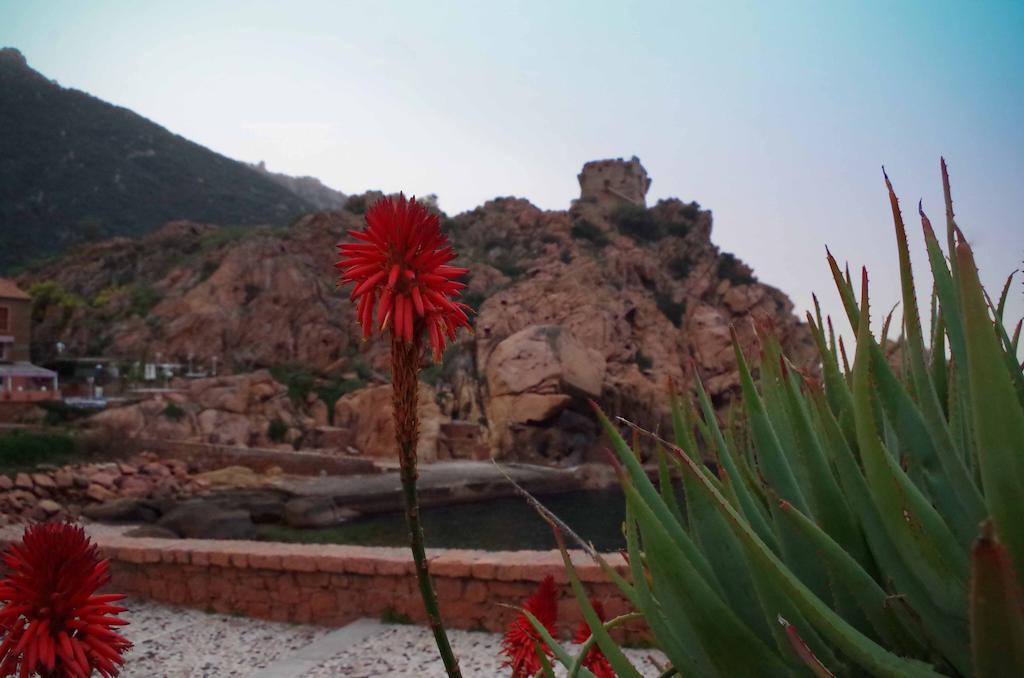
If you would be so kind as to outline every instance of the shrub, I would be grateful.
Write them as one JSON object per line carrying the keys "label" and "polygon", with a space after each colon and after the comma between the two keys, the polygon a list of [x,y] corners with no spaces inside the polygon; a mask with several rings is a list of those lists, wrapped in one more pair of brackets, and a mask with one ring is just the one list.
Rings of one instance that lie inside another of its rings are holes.
{"label": "shrub", "polygon": [[17,431],[0,435],[0,471],[15,471],[33,468],[40,464],[63,464],[75,460],[78,450],[76,440],[66,433],[43,433]]}
{"label": "shrub", "polygon": [[372,375],[368,367],[359,356],[354,358],[352,367],[357,374],[355,379],[345,379],[337,377],[318,377],[306,366],[300,363],[283,363],[270,368],[271,377],[287,387],[289,398],[297,405],[304,407],[309,397],[313,393],[327,405],[329,421],[333,422],[334,407],[339,398],[346,394],[364,387]]}
{"label": "shrub", "polygon": [[585,240],[600,248],[607,246],[610,242],[606,233],[597,226],[588,220],[581,218],[574,221],[571,227],[570,232],[571,237],[578,240]]}
{"label": "shrub", "polygon": [[505,275],[511,278],[517,278],[524,274],[527,269],[515,257],[505,252],[490,260],[491,265],[500,271]]}
{"label": "shrub", "polygon": [[[699,379],[695,381],[696,401],[673,399],[674,441],[657,446],[658,482],[653,483],[617,427],[599,410],[597,416],[619,459],[628,512],[625,527],[631,577],[618,585],[633,599],[678,675],[884,675],[889,676],[1020,675],[1022,655],[1007,649],[1024,647],[1024,622],[1020,594],[1024,578],[1024,456],[1024,372],[1017,361],[1018,339],[1010,339],[1002,316],[1003,302],[989,305],[970,247],[949,219],[950,267],[926,218],[923,225],[938,309],[929,334],[922,326],[903,222],[895,213],[904,309],[903,368],[893,369],[871,327],[867,273],[857,289],[828,257],[846,314],[857,335],[851,368],[842,361],[820,315],[806,315],[820,358],[821,378],[792,371],[776,338],[762,331],[759,386],[738,343],[734,347],[742,391],[740,437],[724,429]],[[588,624],[618,675],[637,675],[603,630],[565,553],[566,570]],[[703,464],[704,455],[715,460],[717,474]],[[682,476],[681,494],[674,487],[673,476]],[[576,658],[555,651],[567,666]]]}
{"label": "shrub", "polygon": [[59,283],[52,281],[46,281],[31,285],[28,292],[32,299],[32,312],[34,322],[40,322],[50,307],[62,309],[64,322],[68,320],[73,311],[85,305],[81,297],[64,289]]}
{"label": "shrub", "polygon": [[118,285],[117,285],[107,287],[100,291],[92,301],[92,305],[96,308],[103,308],[109,305],[111,302],[124,293],[125,287]]}
{"label": "shrub", "polygon": [[681,215],[691,223],[695,222],[699,218],[701,207],[699,203],[695,201],[691,201],[690,203],[685,204],[681,210]]}
{"label": "shrub", "polygon": [[131,288],[128,315],[133,316],[146,317],[150,312],[162,299],[162,295],[149,285],[139,285]]}
{"label": "shrub", "polygon": [[288,394],[291,400],[297,404],[304,404],[312,391],[315,384],[316,378],[305,365],[298,363],[285,363],[271,367],[269,371],[274,379],[287,387]]}
{"label": "shrub", "polygon": [[686,305],[685,300],[680,302],[675,302],[670,295],[660,292],[655,292],[655,299],[658,308],[672,323],[675,327],[681,327],[686,310]]}
{"label": "shrub", "polygon": [[744,271],[740,262],[732,253],[725,252],[720,255],[718,273],[720,278],[728,280],[736,285],[750,284],[756,282],[756,278]]}
{"label": "shrub", "polygon": [[345,201],[344,209],[355,214],[361,215],[365,213],[368,207],[365,195],[352,195]]}
{"label": "shrub", "polygon": [[691,268],[691,263],[688,257],[683,256],[672,258],[668,264],[669,270],[674,278],[681,279],[685,278],[689,275]]}
{"label": "shrub", "polygon": [[59,426],[79,420],[95,414],[95,410],[91,410],[86,408],[78,408],[67,405],[63,400],[54,400],[52,401],[43,401],[37,404],[46,412],[44,419],[44,423],[49,426]]}
{"label": "shrub", "polygon": [[692,224],[690,223],[680,221],[666,222],[663,227],[666,234],[677,237],[682,238],[686,237],[690,231]]}
{"label": "shrub", "polygon": [[288,431],[288,427],[286,423],[278,418],[274,418],[269,423],[267,431],[267,438],[274,443],[281,443],[285,442]]}
{"label": "shrub", "polygon": [[251,226],[239,225],[226,225],[217,227],[205,233],[200,237],[199,244],[199,249],[205,251],[217,249],[227,244],[232,243],[259,234],[268,234],[268,229]]}
{"label": "shrub", "polygon": [[641,351],[638,351],[636,357],[636,363],[640,370],[644,371],[648,370],[652,368],[654,363],[652,359]]}
{"label": "shrub", "polygon": [[611,220],[620,232],[638,242],[647,242],[656,241],[665,236],[661,225],[655,218],[651,211],[641,206],[627,204],[616,208],[611,215]]}
{"label": "shrub", "polygon": [[162,416],[170,420],[177,422],[181,421],[186,415],[186,411],[177,404],[173,402],[169,402],[162,412]]}

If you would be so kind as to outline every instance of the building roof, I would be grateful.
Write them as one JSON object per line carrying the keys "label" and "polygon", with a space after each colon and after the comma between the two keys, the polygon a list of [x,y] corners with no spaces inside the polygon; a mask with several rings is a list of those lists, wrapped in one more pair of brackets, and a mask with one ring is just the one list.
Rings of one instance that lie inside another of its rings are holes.
{"label": "building roof", "polygon": [[0,298],[8,299],[27,300],[31,300],[31,297],[17,286],[11,279],[0,278]]}
{"label": "building roof", "polygon": [[58,376],[57,373],[28,363],[21,362],[12,364],[0,364],[0,377],[39,378],[54,378]]}

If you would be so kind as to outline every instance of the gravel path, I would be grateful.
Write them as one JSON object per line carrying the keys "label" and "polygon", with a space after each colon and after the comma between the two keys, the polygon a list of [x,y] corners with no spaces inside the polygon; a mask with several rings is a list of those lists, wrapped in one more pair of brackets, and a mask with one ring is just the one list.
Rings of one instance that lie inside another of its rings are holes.
{"label": "gravel path", "polygon": [[[429,630],[420,626],[388,625],[372,620],[361,620],[341,629],[285,624],[162,606],[132,599],[124,616],[132,622],[124,631],[135,646],[127,658],[123,678],[334,678],[339,677],[366,678],[419,676],[430,678],[445,676]],[[451,630],[450,639],[467,678],[507,676],[499,658],[500,636],[493,634]],[[649,657],[664,661],[658,652],[647,650],[626,650],[627,654],[644,676],[657,676],[659,672]]]}

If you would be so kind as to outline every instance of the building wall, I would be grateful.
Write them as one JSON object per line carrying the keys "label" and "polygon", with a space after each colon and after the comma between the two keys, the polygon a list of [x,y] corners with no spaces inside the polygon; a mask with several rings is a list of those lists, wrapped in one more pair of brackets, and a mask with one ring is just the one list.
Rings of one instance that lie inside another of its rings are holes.
{"label": "building wall", "polygon": [[9,351],[6,362],[30,362],[31,318],[31,301],[15,299],[0,298],[0,306],[10,309],[9,318],[9,327],[5,330],[0,327],[0,335],[8,335],[13,336],[15,340],[13,346],[9,346]]}

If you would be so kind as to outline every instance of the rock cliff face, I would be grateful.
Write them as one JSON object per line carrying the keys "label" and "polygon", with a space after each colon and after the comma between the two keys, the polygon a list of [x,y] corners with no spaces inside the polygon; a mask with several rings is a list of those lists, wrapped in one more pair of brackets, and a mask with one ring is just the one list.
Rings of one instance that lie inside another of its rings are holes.
{"label": "rock cliff face", "polygon": [[[796,362],[809,362],[814,352],[808,329],[794,317],[792,303],[781,291],[757,281],[749,267],[711,243],[712,213],[674,198],[644,207],[649,178],[637,159],[588,162],[579,176],[582,196],[566,211],[543,211],[521,198],[499,198],[453,218],[441,219],[469,271],[465,300],[477,310],[474,333],[462,336],[438,365],[427,365],[422,376],[431,408],[422,454],[427,458],[489,455],[562,464],[584,459],[594,450],[596,432],[586,399],[598,400],[607,410],[648,426],[665,424],[669,378],[681,389],[691,381],[691,364],[699,370],[717,405],[733,398],[738,382],[728,329],[733,325],[748,355],[758,354],[751,319],[768,320]],[[222,368],[238,374],[269,367],[286,383],[297,424],[286,442],[304,444],[310,429],[329,424],[347,432],[344,446],[364,454],[386,456],[387,361],[386,342],[361,342],[346,294],[334,290],[334,244],[363,222],[360,212],[379,195],[350,197],[346,210],[310,214],[286,229],[253,233],[178,221],[139,241],[120,239],[87,247],[49,267],[24,276],[19,283],[35,291],[37,358],[61,340],[71,353],[108,354],[131,362],[155,355],[206,364],[216,355]],[[259,421],[235,437],[246,445],[267,425],[267,415],[249,399],[243,412],[224,407],[195,408]],[[187,435],[201,437],[235,429],[221,420],[191,427]],[[281,373],[305,375],[300,389]]]}

